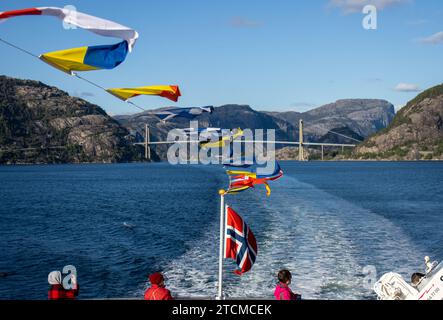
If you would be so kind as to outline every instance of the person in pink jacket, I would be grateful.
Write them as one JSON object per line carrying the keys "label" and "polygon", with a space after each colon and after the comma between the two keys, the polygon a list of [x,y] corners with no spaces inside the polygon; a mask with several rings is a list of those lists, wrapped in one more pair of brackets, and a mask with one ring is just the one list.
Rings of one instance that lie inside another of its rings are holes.
{"label": "person in pink jacket", "polygon": [[279,271],[278,276],[279,283],[277,285],[274,292],[274,295],[277,300],[301,300],[301,295],[293,293],[289,286],[291,284],[292,276],[289,270],[284,269]]}

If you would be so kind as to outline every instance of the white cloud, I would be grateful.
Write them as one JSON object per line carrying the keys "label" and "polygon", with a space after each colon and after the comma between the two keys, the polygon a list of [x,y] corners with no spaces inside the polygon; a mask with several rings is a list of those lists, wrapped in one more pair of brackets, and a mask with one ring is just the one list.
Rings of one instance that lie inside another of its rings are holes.
{"label": "white cloud", "polygon": [[361,13],[363,8],[367,5],[374,5],[378,10],[382,10],[386,8],[391,6],[405,4],[411,2],[411,0],[329,0],[329,6],[341,8],[345,14],[349,14],[359,12]]}
{"label": "white cloud", "polygon": [[399,83],[394,89],[395,91],[402,92],[419,92],[420,90],[419,86],[414,84],[403,83]]}
{"label": "white cloud", "polygon": [[443,31],[442,31],[428,37],[420,39],[420,42],[427,44],[438,44],[443,43]]}

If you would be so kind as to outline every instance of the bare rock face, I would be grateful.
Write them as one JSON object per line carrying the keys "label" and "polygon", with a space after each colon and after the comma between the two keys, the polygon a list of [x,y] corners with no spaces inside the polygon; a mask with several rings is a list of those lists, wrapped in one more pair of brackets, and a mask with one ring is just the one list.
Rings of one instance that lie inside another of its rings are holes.
{"label": "bare rock face", "polygon": [[443,160],[443,84],[430,89],[424,92],[411,101],[402,109],[397,114],[391,125],[386,129],[375,135],[357,148],[354,153],[354,157],[361,159],[415,160]]}
{"label": "bare rock face", "polygon": [[[299,119],[304,119],[304,132],[311,140],[316,141],[327,135],[329,131],[335,128],[347,128],[356,134],[364,138],[369,136],[388,126],[395,116],[395,110],[393,105],[386,100],[372,99],[343,99],[303,113],[293,112],[283,112],[279,113],[275,112],[271,114],[287,121],[297,128]],[[350,143],[350,141],[340,141],[344,143]]]}
{"label": "bare rock face", "polygon": [[84,100],[70,96],[65,92],[36,81],[22,80],[0,76],[0,163],[54,163],[107,162],[130,161],[135,159],[137,155],[130,142],[126,138],[128,131],[112,118],[108,116],[103,109]]}
{"label": "bare rock face", "polygon": [[[275,155],[277,160],[285,160],[283,161],[290,160],[298,160],[299,158],[299,148],[297,147],[283,147],[283,148],[276,150]],[[310,154],[309,149],[305,148],[304,153],[305,159],[309,159],[310,158]]]}

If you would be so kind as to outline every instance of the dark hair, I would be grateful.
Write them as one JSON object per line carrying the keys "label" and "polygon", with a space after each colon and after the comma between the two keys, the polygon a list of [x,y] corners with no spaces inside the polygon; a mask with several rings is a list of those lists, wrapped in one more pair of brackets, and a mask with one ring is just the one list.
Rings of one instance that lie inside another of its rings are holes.
{"label": "dark hair", "polygon": [[289,270],[285,269],[283,269],[278,272],[278,280],[283,283],[286,283],[287,281],[292,279],[292,276]]}
{"label": "dark hair", "polygon": [[425,278],[425,275],[421,273],[413,273],[411,277],[411,282],[413,285],[417,285],[424,276]]}

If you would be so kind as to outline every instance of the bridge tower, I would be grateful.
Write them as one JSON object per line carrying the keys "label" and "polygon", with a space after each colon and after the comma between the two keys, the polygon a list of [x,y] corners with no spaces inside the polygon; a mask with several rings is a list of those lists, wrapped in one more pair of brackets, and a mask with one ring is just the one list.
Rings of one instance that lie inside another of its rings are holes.
{"label": "bridge tower", "polygon": [[150,141],[150,135],[149,128],[148,124],[145,124],[145,159],[149,160],[150,162],[151,158]]}
{"label": "bridge tower", "polygon": [[299,121],[299,159],[297,160],[301,161],[305,161],[304,151],[303,140],[303,121],[301,118]]}

